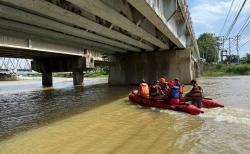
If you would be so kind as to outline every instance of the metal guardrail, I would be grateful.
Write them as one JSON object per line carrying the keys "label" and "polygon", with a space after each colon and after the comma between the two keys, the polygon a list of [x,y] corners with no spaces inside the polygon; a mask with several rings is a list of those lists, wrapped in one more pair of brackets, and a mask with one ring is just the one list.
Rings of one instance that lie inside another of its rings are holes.
{"label": "metal guardrail", "polygon": [[187,1],[185,0],[178,0],[179,3],[182,11],[183,11],[183,15],[187,17],[184,18],[187,19],[188,24],[189,22],[188,26],[190,30],[190,31],[194,37],[195,35],[195,33],[193,28],[193,24],[189,9],[187,3]]}
{"label": "metal guardrail", "polygon": [[192,38],[194,45],[195,49],[197,52],[197,57],[200,57],[199,51],[197,43],[195,36],[194,27],[193,29],[193,24],[189,9],[187,2],[187,0],[177,0],[179,3],[179,5],[181,9],[181,11],[186,21],[185,22],[189,23],[187,24],[190,32],[192,36]]}

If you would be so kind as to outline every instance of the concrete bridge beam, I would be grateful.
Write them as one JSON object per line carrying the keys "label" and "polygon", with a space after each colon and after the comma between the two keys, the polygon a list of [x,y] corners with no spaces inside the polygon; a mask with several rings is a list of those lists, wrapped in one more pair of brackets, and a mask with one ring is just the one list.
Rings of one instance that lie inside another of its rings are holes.
{"label": "concrete bridge beam", "polygon": [[180,23],[179,25],[178,23],[177,35],[180,36],[185,36],[186,38],[185,34],[187,30],[187,26],[186,23]]}
{"label": "concrete bridge beam", "polygon": [[112,8],[111,8],[102,1],[100,0],[95,0],[93,4],[93,0],[83,0],[85,1],[79,0],[66,0],[91,13],[102,18],[131,33],[138,36],[155,45],[163,49],[168,49],[169,47],[168,45],[157,38],[151,34],[145,31],[145,30],[138,26],[127,18],[122,15],[118,12]]}
{"label": "concrete bridge beam", "polygon": [[152,0],[128,0],[128,2],[140,12],[156,27],[165,35],[177,46],[180,48],[186,48],[186,46],[185,41],[181,41],[179,38],[177,31],[176,25],[178,25],[176,21],[175,22],[175,17],[177,10],[177,0],[156,0],[158,1]]}
{"label": "concrete bridge beam", "polygon": [[37,15],[31,14],[21,10],[16,9],[6,6],[0,4],[0,17],[2,17],[17,21],[24,23],[30,24],[49,29],[62,32],[63,33],[68,34],[93,41],[103,43],[110,45],[128,50],[137,52],[141,50],[140,49],[127,45],[123,43],[106,38],[80,29],[57,22],[53,20],[42,17]]}
{"label": "concrete bridge beam", "polygon": [[140,41],[134,39],[128,36],[106,27],[91,20],[85,17],[81,16],[48,2],[44,0],[21,0],[23,1],[17,0],[0,0],[0,3],[10,5],[8,6],[13,6],[17,8],[21,8],[30,12],[33,12],[49,18],[52,18],[58,21],[72,25],[78,26],[87,30],[89,30],[101,35],[115,40],[119,40],[126,43],[134,46],[140,48],[147,50],[151,50],[155,49],[151,46]]}
{"label": "concrete bridge beam", "polygon": [[[22,22],[26,22],[28,24],[30,23],[35,25],[37,26],[41,26],[45,25],[45,28],[47,25],[47,28],[53,28],[58,30],[59,31],[64,32],[65,30],[66,34],[70,30],[75,36],[82,37],[80,38],[74,38],[77,39],[81,39],[83,43],[88,44],[91,46],[95,46],[100,48],[104,48],[108,50],[113,50],[111,51],[117,50],[117,52],[126,52],[126,50],[111,46],[106,44],[98,43],[97,42],[84,39],[83,39],[85,34],[84,33],[83,35],[81,30],[77,30],[72,28],[71,31],[70,28],[70,26],[63,25],[50,20],[39,17],[39,16],[26,13],[23,11],[17,10],[6,6],[0,5],[0,17],[8,18],[9,19],[18,21]],[[19,29],[23,29],[26,27],[31,27],[33,26],[21,24],[24,26],[18,27],[17,27],[18,22],[17,24],[13,24],[13,22],[11,21],[7,21],[5,22],[1,22],[1,26],[5,24],[8,29],[9,27],[9,25],[15,28]],[[41,33],[48,30],[35,27],[31,28],[25,28],[32,33],[37,33],[37,30]],[[136,49],[131,47],[131,49],[135,51],[140,51]],[[53,31],[50,32],[53,33]]]}
{"label": "concrete bridge beam", "polygon": [[193,72],[194,67],[193,62],[191,56],[191,49],[184,49],[186,50],[168,51],[162,51],[150,52],[138,54],[135,53],[131,54],[122,54],[111,56],[110,69],[109,84],[115,85],[138,84],[141,79],[145,79],[147,82],[151,83],[155,80],[157,80],[161,77],[166,77],[169,81],[177,77],[184,83],[189,83],[191,79],[195,78],[195,74]]}
{"label": "concrete bridge beam", "polygon": [[61,40],[74,42],[83,46],[87,49],[99,51],[103,51],[110,52],[110,51],[117,52],[127,52],[127,50],[126,50],[108,45],[100,43],[99,43],[85,39],[71,36],[69,35],[67,35],[53,31],[48,30],[33,26],[20,23],[12,21],[9,21],[4,19],[0,19],[0,27],[14,31],[18,29],[18,32],[22,32],[31,34],[45,37],[55,39],[61,39]]}
{"label": "concrete bridge beam", "polygon": [[[176,0],[167,0],[163,1],[158,1],[163,3],[162,8],[159,9],[162,10],[164,15],[164,16],[168,22],[173,16],[174,16],[177,9],[177,4]],[[152,2],[155,2],[153,1],[147,1],[150,2],[152,7],[153,5],[155,9],[158,9],[158,7],[154,5],[156,4]]]}

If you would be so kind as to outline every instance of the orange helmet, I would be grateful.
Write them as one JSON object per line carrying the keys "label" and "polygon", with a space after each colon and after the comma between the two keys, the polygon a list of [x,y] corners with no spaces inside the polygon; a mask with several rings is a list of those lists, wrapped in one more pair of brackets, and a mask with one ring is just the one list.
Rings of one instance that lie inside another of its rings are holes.
{"label": "orange helmet", "polygon": [[165,78],[161,77],[163,78],[160,78],[160,83],[165,84],[167,83]]}

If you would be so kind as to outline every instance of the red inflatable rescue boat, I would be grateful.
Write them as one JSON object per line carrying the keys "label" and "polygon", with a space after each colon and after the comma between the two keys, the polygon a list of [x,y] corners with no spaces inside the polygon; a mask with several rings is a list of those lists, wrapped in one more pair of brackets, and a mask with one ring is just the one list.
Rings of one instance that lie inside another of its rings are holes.
{"label": "red inflatable rescue boat", "polygon": [[[213,99],[208,98],[204,98],[202,101],[202,107],[205,108],[211,108],[224,107],[224,105],[218,101]],[[183,96],[180,100],[181,103],[185,103],[186,102],[186,98],[184,97]]]}
{"label": "red inflatable rescue boat", "polygon": [[[193,105],[189,104],[185,104],[186,99],[185,98],[181,98],[180,101],[181,102],[179,105],[175,105],[169,104],[165,102],[160,101],[156,101],[149,99],[143,98],[137,94],[138,92],[136,89],[129,94],[129,100],[133,102],[144,106],[148,106],[162,108],[167,109],[184,112],[194,115],[197,115],[201,113],[204,113],[204,111],[200,109]],[[222,104],[217,101],[210,99],[204,99],[202,102],[203,107],[207,108],[224,107]]]}

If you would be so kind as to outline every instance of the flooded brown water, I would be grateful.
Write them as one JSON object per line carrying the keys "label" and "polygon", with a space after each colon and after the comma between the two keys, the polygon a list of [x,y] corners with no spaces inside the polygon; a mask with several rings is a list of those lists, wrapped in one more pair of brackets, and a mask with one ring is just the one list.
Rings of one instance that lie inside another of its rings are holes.
{"label": "flooded brown water", "polygon": [[[224,103],[226,107],[222,109],[215,109],[205,110],[205,113],[199,116],[194,116],[183,113],[172,111],[153,108],[147,108],[131,104],[127,99],[128,92],[134,87],[110,87],[105,84],[77,88],[71,87],[71,82],[65,82],[56,84],[54,89],[48,89],[44,90],[39,88],[38,83],[34,83],[31,87],[27,84],[18,90],[13,92],[15,88],[8,84],[6,88],[0,87],[0,153],[12,154],[16,153],[27,154],[46,154],[63,153],[67,154],[98,153],[102,154],[117,153],[134,153],[138,154],[150,153],[154,154],[179,153],[219,153],[223,154],[246,153],[250,153],[250,85],[250,77],[244,76],[237,77],[201,78],[200,82],[204,89],[207,97],[215,98]],[[107,81],[94,80],[88,82],[102,83]],[[8,89],[7,93],[2,91]]]}

